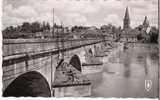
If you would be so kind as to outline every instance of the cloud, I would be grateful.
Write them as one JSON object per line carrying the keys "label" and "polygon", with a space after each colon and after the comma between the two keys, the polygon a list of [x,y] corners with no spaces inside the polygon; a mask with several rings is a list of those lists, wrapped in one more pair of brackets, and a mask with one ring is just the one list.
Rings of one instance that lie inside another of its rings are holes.
{"label": "cloud", "polygon": [[106,18],[103,20],[107,23],[110,23],[116,26],[121,26],[122,23],[118,15],[114,14],[110,14],[112,15],[108,15],[107,18]]}
{"label": "cloud", "polygon": [[53,22],[53,17],[52,19],[53,13],[53,8],[55,9],[55,13],[54,14],[56,23],[60,24],[61,20],[66,25],[86,25],[97,26],[105,24],[112,23],[117,26],[122,25],[124,15],[126,6],[127,6],[128,4],[130,13],[131,21],[133,27],[137,25],[138,23],[142,23],[144,19],[144,16],[148,16],[149,20],[151,24],[158,25],[156,22],[158,19],[157,15],[158,11],[158,0],[104,0],[73,0],[23,0],[3,0],[3,15],[2,19],[4,27],[6,27],[12,25],[18,25],[25,21],[33,22],[34,21],[48,21],[51,25]]}
{"label": "cloud", "polygon": [[39,11],[43,12],[45,11],[49,11],[53,9],[51,8],[54,8],[59,11],[72,12],[87,13],[93,13],[97,11],[98,9],[96,6],[92,5],[92,2],[83,0],[78,1],[74,0],[73,1],[65,0],[44,0],[46,1],[41,0],[39,3],[35,3],[34,2],[33,7]]}
{"label": "cloud", "polygon": [[14,26],[18,24],[21,24],[25,21],[29,21],[29,22],[33,21],[30,19],[33,19],[39,15],[37,13],[32,7],[28,6],[21,6],[17,8],[12,8],[14,7],[10,4],[4,7],[3,17],[2,15],[3,23],[3,27],[10,26],[8,25],[12,25]]}
{"label": "cloud", "polygon": [[10,25],[14,26],[22,24],[25,20],[20,18],[13,17],[5,16],[7,17],[3,17],[3,23],[2,21],[3,25],[3,29],[4,28],[8,26],[12,26]]}
{"label": "cloud", "polygon": [[131,17],[131,22],[132,20],[131,24],[134,28],[135,27],[140,24],[142,24],[144,20],[144,16],[147,16],[150,24],[152,26],[158,26],[158,0],[133,0],[130,2],[131,8],[131,13],[130,11]]}
{"label": "cloud", "polygon": [[125,5],[124,6],[125,2],[124,1],[126,0],[108,0],[104,1],[102,0],[98,0],[98,4],[99,4],[103,7],[110,9],[122,9]]}
{"label": "cloud", "polygon": [[129,3],[129,5],[135,8],[144,8],[144,9],[148,7],[145,5],[148,5],[148,3],[151,3],[149,2],[153,0],[130,0]]}
{"label": "cloud", "polygon": [[[4,14],[5,13],[3,18],[5,19],[3,20],[5,25],[3,26],[9,26],[9,22],[5,22],[7,21],[5,17],[7,16],[7,19],[12,20],[16,18],[17,19],[24,19],[27,21],[32,22],[33,20],[38,21],[36,20],[43,21],[48,21],[52,24],[53,19],[52,17],[53,7],[55,10],[55,21],[56,23],[60,23],[60,21],[68,22],[65,24],[82,24],[86,21],[86,17],[85,17],[80,14],[87,14],[97,12],[98,8],[97,7],[93,7],[93,5],[91,5],[91,2],[87,2],[81,1],[77,2],[77,1],[70,2],[66,0],[60,0],[62,1],[54,0],[37,0],[40,2],[34,1],[35,2],[29,0],[26,4],[31,4],[29,5],[24,5],[24,3],[21,3],[22,4],[15,8],[13,5],[15,6],[16,5],[16,0],[12,1],[14,2],[9,2],[9,4],[8,5],[6,1],[5,4],[5,6],[3,10]],[[15,25],[20,23],[16,23],[16,21],[12,21],[12,25]],[[17,1],[17,2],[21,2],[21,1]],[[59,17],[59,18],[57,17],[58,15]],[[33,3],[28,3],[31,2]],[[64,16],[66,17],[63,17]],[[23,2],[23,0],[22,1]]]}
{"label": "cloud", "polygon": [[68,25],[75,25],[80,24],[78,25],[83,25],[87,22],[87,18],[84,16],[78,13],[67,13],[64,17],[66,23],[68,23]]}
{"label": "cloud", "polygon": [[31,18],[37,16],[37,13],[32,7],[28,6],[21,6],[17,9],[12,9],[12,12],[10,14],[15,17],[24,18],[22,19]]}

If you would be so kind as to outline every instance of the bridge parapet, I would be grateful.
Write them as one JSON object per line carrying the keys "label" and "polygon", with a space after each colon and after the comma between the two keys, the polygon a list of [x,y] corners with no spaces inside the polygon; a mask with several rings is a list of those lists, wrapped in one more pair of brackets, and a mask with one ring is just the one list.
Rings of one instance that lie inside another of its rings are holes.
{"label": "bridge parapet", "polygon": [[4,56],[18,55],[28,53],[33,53],[47,51],[51,50],[53,51],[58,49],[67,48],[75,47],[89,44],[99,42],[103,40],[97,40],[93,39],[87,40],[89,39],[84,40],[84,39],[71,40],[67,40],[59,41],[59,42],[55,40],[51,40],[39,39],[4,39],[3,42],[3,56],[6,57]]}

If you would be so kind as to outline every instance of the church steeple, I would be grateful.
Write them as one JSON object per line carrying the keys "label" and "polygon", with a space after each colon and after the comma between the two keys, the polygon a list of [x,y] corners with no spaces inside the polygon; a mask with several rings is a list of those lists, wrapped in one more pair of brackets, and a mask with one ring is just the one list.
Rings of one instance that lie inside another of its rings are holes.
{"label": "church steeple", "polygon": [[125,19],[130,19],[129,16],[128,6],[127,5],[125,15]]}
{"label": "church steeple", "polygon": [[149,22],[147,18],[147,17],[146,15],[143,23],[143,30],[146,31],[147,31],[147,29],[149,26]]}
{"label": "church steeple", "polygon": [[145,19],[143,23],[143,26],[147,28],[148,26],[149,28],[149,22],[147,18],[147,16],[145,16]]}
{"label": "church steeple", "polygon": [[123,25],[124,23],[123,28],[126,29],[130,28],[130,19],[129,14],[128,7],[127,5],[125,14],[124,18],[124,22]]}

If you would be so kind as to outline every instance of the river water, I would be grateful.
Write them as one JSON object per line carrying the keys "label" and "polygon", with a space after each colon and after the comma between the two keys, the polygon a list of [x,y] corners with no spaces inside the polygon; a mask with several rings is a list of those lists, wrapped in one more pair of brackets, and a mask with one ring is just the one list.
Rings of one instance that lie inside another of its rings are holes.
{"label": "river water", "polygon": [[[99,58],[103,61],[103,71],[97,73],[87,74],[87,76],[92,82],[92,93],[91,97],[119,97],[126,98],[124,97],[144,98],[154,98],[158,96],[158,58],[159,60],[158,54],[158,50],[155,45],[149,44],[142,45],[134,46],[133,46],[125,50],[120,50],[115,54],[114,54],[107,60],[106,61],[107,57],[103,57]],[[146,88],[147,84],[149,84],[149,88]]]}

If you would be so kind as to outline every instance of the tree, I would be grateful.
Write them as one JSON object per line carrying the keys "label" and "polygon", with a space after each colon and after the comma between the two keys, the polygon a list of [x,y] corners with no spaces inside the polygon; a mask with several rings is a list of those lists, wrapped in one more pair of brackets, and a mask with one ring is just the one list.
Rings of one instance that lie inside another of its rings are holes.
{"label": "tree", "polygon": [[3,37],[4,38],[16,38],[17,36],[16,32],[17,34],[16,29],[16,28],[12,26],[10,26],[8,27],[2,31]]}
{"label": "tree", "polygon": [[28,23],[30,22],[23,22],[22,25],[19,25],[15,27],[11,26],[10,26],[6,28],[2,31],[3,35],[3,38],[28,38],[34,33],[39,32],[45,30],[50,30],[50,26],[49,23],[47,23],[43,22],[42,24],[38,22]]}
{"label": "tree", "polygon": [[142,31],[143,27],[143,25],[139,25],[139,26],[134,29],[137,29],[138,31]]}
{"label": "tree", "polygon": [[42,31],[41,30],[41,24],[38,22],[34,22],[31,24],[31,28],[33,29],[31,29],[33,33],[38,32]]}
{"label": "tree", "polygon": [[21,27],[21,32],[27,32],[27,33],[31,32],[31,27],[30,23],[26,22],[24,22]]}
{"label": "tree", "polygon": [[42,31],[45,31],[46,29],[46,25],[44,21],[43,22],[43,23],[41,27]]}
{"label": "tree", "polygon": [[137,36],[137,40],[139,40],[139,41],[143,39],[142,34],[138,34]]}
{"label": "tree", "polygon": [[50,24],[47,22],[48,23],[44,22],[43,21],[42,27],[42,31],[49,30],[50,30]]}
{"label": "tree", "polygon": [[159,33],[158,35],[159,32],[157,28],[155,27],[151,27],[151,29],[149,33],[150,37],[150,42],[153,43],[158,43],[158,37]]}
{"label": "tree", "polygon": [[48,30],[50,30],[50,25],[47,21],[46,28]]}

